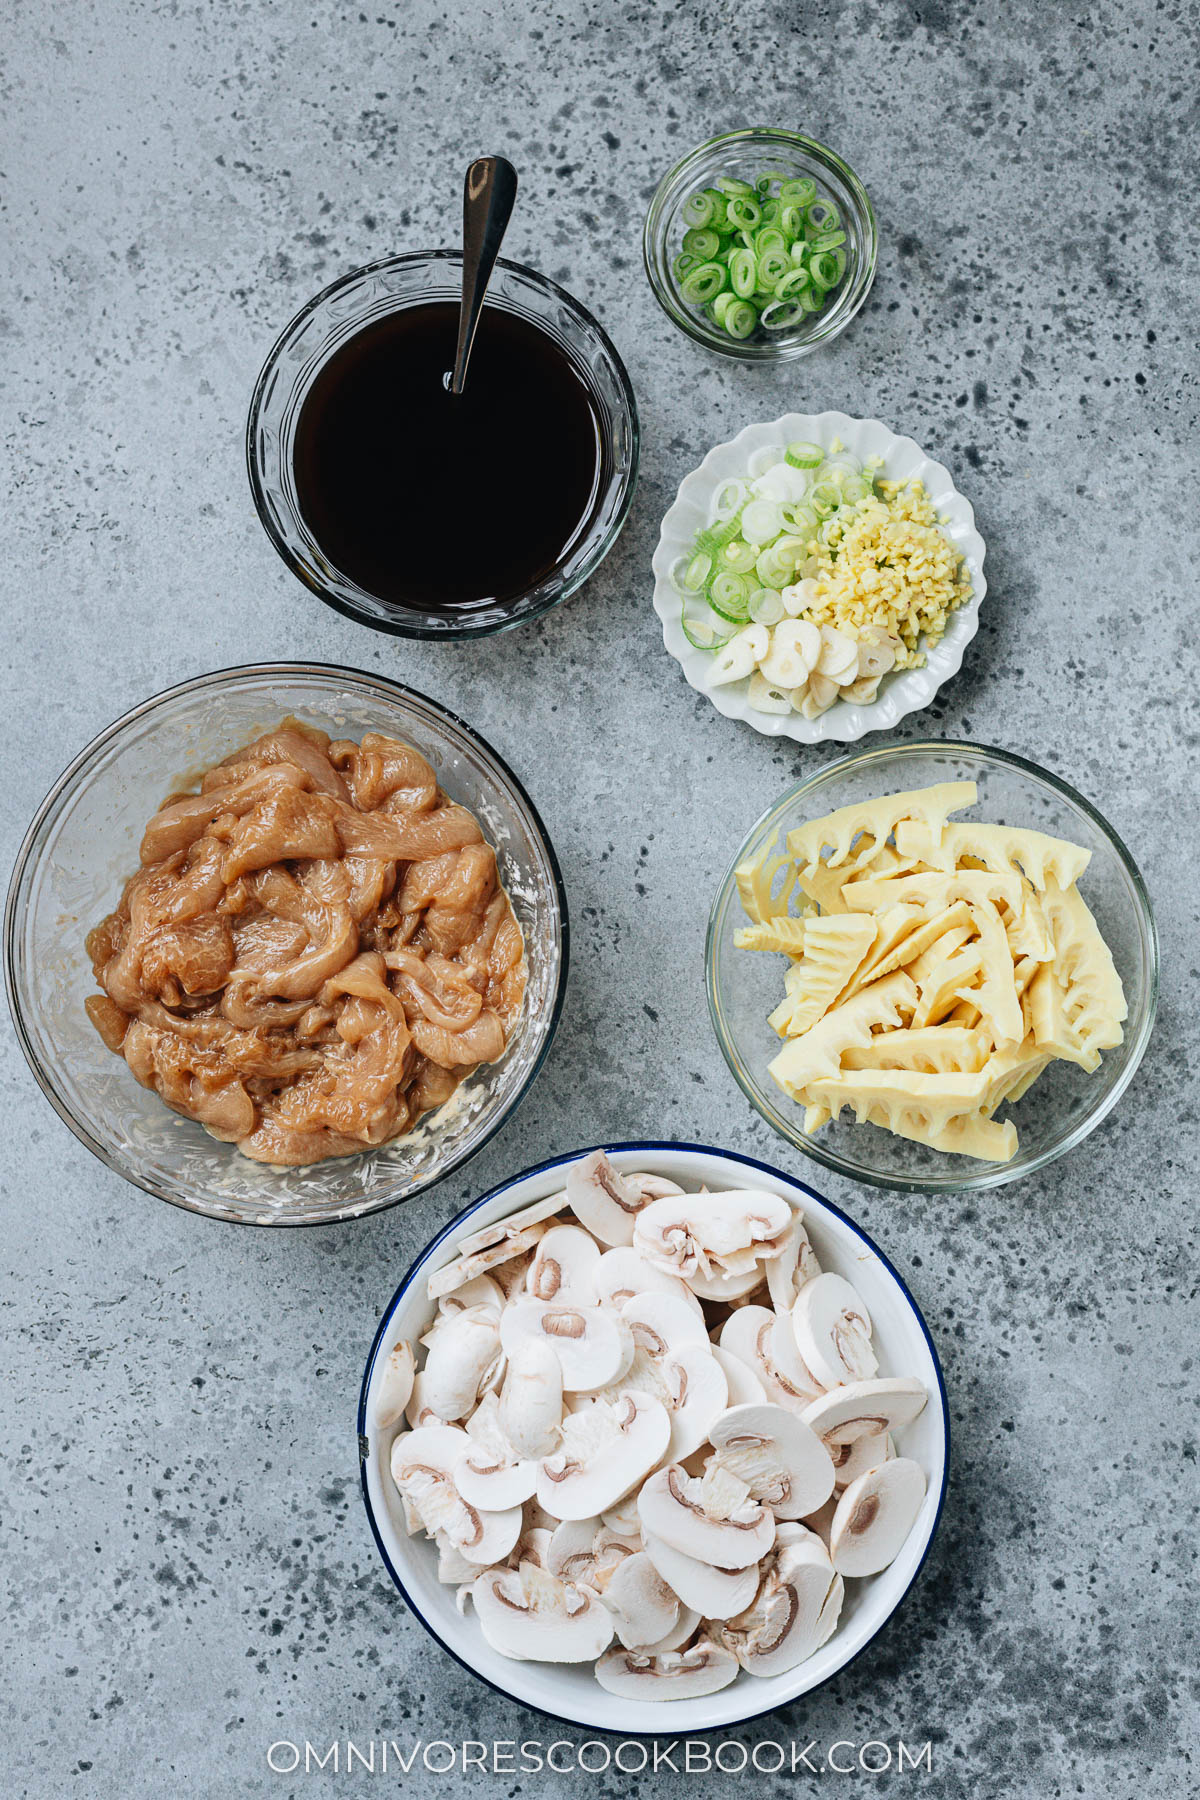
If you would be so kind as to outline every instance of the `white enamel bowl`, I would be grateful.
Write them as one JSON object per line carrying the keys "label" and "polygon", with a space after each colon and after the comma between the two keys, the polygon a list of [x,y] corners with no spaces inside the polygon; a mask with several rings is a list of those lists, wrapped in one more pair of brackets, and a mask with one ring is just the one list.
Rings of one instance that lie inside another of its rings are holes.
{"label": "white enamel bowl", "polygon": [[627,1735],[689,1734],[731,1726],[772,1711],[822,1684],[859,1654],[885,1624],[913,1584],[930,1547],[944,1500],[949,1446],[947,1405],[937,1354],[915,1301],[886,1257],[855,1223],[803,1184],[767,1165],[705,1146],[654,1142],[608,1147],[618,1170],[649,1170],[672,1178],[687,1189],[761,1186],[800,1207],[821,1266],[853,1281],[870,1309],[881,1373],[918,1376],[930,1395],[920,1418],[896,1435],[898,1452],[920,1462],[929,1483],[919,1518],[893,1565],[875,1577],[848,1582],[842,1616],[833,1637],[815,1655],[786,1674],[763,1680],[744,1673],[717,1694],[679,1702],[633,1701],[608,1694],[595,1680],[591,1664],[574,1666],[512,1661],[487,1646],[471,1607],[463,1617],[455,1608],[454,1589],[437,1582],[435,1547],[423,1538],[407,1538],[387,1467],[394,1430],[376,1432],[374,1398],[388,1352],[399,1337],[415,1341],[433,1319],[425,1285],[430,1274],[453,1259],[460,1238],[564,1187],[567,1167],[585,1150],[538,1165],[481,1199],[442,1229],[412,1266],[384,1314],[367,1361],[358,1412],[362,1486],[371,1527],[388,1571],[416,1620],[461,1664],[499,1692],[564,1722]]}
{"label": "white enamel bowl", "polygon": [[[727,717],[744,721],[765,735],[786,736],[800,743],[856,741],[871,731],[892,730],[902,717],[928,707],[940,687],[959,670],[967,646],[977,633],[979,608],[987,589],[983,571],[985,548],[970,504],[956,489],[948,469],[928,456],[912,439],[897,435],[880,421],[854,419],[838,411],[815,415],[788,413],[774,422],[749,425],[732,440],[716,446],[684,480],[664,519],[654,559],[654,608],[662,623],[665,648],[681,667],[688,682]],[[691,548],[696,532],[705,526],[714,492],[728,479],[746,477],[748,459],[756,449],[809,440],[828,450],[836,439],[859,461],[881,455],[886,479],[921,479],[937,513],[946,517],[945,532],[963,554],[972,579],[972,597],[952,615],[944,637],[926,652],[926,666],[887,674],[870,706],[840,700],[811,722],[795,711],[786,715],[764,713],[750,706],[748,680],[710,688],[706,685],[713,654],[690,644],[681,627],[681,597],[668,577],[671,567]]]}

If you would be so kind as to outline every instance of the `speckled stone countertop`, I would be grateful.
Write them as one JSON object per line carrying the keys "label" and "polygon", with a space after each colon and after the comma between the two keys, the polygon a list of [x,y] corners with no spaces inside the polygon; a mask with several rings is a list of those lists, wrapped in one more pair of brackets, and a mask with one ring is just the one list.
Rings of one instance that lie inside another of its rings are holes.
{"label": "speckled stone countertop", "polygon": [[[1163,934],[1164,1000],[1148,1059],[1116,1115],[1046,1176],[972,1199],[901,1197],[817,1182],[875,1234],[913,1285],[945,1360],[956,1448],[946,1520],[914,1595],[881,1638],[841,1678],[730,1740],[932,1742],[932,1770],[884,1783],[940,1796],[1174,1796],[1195,1790],[1195,1106],[1196,754],[1197,7],[1174,0],[1067,8],[1018,0],[674,5],[487,0],[456,15],[431,4],[7,4],[0,321],[6,509],[4,682],[16,746],[0,796],[7,855],[68,756],[127,706],[183,677],[236,661],[300,656],[391,672],[466,714],[529,784],[561,857],[573,911],[574,957],[564,1021],[546,1069],[519,1113],[473,1165],[411,1205],[345,1228],[280,1235],[205,1224],[121,1184],[58,1124],[5,1032],[2,1750],[5,1795],[142,1797],[387,1791],[401,1776],[268,1770],[270,1743],[484,1738],[584,1741],[477,1686],[408,1617],[374,1552],[358,1492],[353,1407],[378,1313],[416,1250],[462,1203],[528,1163],[592,1140],[650,1134],[723,1142],[797,1170],[801,1161],[752,1117],[721,1060],[702,1003],[702,939],[711,889],[750,819],[824,756],[726,723],[663,654],[646,574],[659,520],[680,479],[712,443],[791,406],[880,416],[948,464],[973,502],[988,548],[989,595],[962,673],[901,735],[955,734],[1019,750],[1071,780],[1099,804],[1141,861]],[[383,640],[327,611],[289,576],[257,526],[244,475],[241,432],[253,379],[276,331],[314,289],[374,255],[453,241],[463,161],[492,148],[512,155],[524,180],[509,251],[573,288],[609,326],[636,383],[645,435],[641,482],[629,527],[596,580],[541,624],[492,642],[435,647]],[[866,311],[832,348],[779,372],[709,361],[658,312],[639,267],[640,217],[662,168],[715,129],[792,122],[839,149],[863,176],[882,223],[880,271]],[[670,1770],[577,1776],[581,1791],[652,1799],[731,1783]],[[561,1775],[404,1777],[413,1793],[549,1796]],[[761,1793],[860,1788],[870,1777],[756,1776]]]}

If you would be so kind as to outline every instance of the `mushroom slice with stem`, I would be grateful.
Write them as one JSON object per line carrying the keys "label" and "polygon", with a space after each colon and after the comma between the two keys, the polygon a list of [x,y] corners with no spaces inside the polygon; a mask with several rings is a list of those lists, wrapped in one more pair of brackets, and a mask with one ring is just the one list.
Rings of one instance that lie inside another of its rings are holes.
{"label": "mushroom slice with stem", "polygon": [[444,1316],[431,1336],[426,1364],[421,1373],[423,1403],[440,1418],[449,1421],[461,1419],[473,1408],[488,1376],[495,1368],[501,1356],[500,1318],[491,1307],[477,1307]]}
{"label": "mushroom slice with stem", "polygon": [[840,1496],[837,1489],[821,1507],[805,1517],[801,1523],[828,1547],[832,1523]]}
{"label": "mushroom slice with stem", "polygon": [[460,1495],[472,1506],[495,1511],[521,1505],[535,1493],[537,1472],[536,1461],[519,1457],[503,1431],[499,1418],[499,1403],[494,1395],[488,1395],[479,1404],[466,1425],[469,1447],[455,1466],[454,1479]]}
{"label": "mushroom slice with stem", "polygon": [[589,1518],[614,1505],[651,1470],[665,1453],[670,1438],[670,1423],[665,1407],[651,1397],[631,1391],[622,1393],[615,1402],[599,1400],[563,1418],[561,1448],[539,1465],[536,1496],[547,1511],[563,1520]]}
{"label": "mushroom slice with stem", "polygon": [[668,1454],[673,1462],[681,1462],[705,1444],[714,1422],[728,1406],[728,1382],[707,1341],[685,1343],[665,1361],[663,1370],[671,1428]]}
{"label": "mushroom slice with stem", "polygon": [[644,1534],[652,1534],[690,1557],[722,1569],[741,1569],[760,1560],[774,1541],[775,1521],[770,1509],[750,1499],[748,1487],[724,1471],[708,1468],[702,1478],[689,1477],[679,1465],[672,1464],[650,1476],[643,1485],[636,1502]]}
{"label": "mushroom slice with stem", "polygon": [[617,1538],[640,1545],[642,1533],[636,1503],[637,1497],[636,1492],[630,1492],[613,1505],[603,1510],[601,1516],[603,1528]]}
{"label": "mushroom slice with stem", "polygon": [[699,1300],[685,1282],[648,1263],[630,1246],[617,1246],[602,1253],[596,1268],[595,1279],[599,1302],[621,1309],[627,1301],[652,1293],[662,1293],[680,1299],[699,1317],[703,1316]]}
{"label": "mushroom slice with stem", "polygon": [[455,1480],[456,1467],[470,1442],[465,1432],[452,1425],[426,1426],[399,1434],[391,1445],[390,1470],[394,1485],[431,1537],[444,1536],[463,1558],[477,1566],[489,1566],[502,1560],[510,1553],[524,1525],[521,1506],[493,1511],[474,1507],[462,1497]]}
{"label": "mushroom slice with stem", "polygon": [[904,1426],[917,1417],[926,1404],[927,1392],[922,1382],[913,1377],[892,1377],[866,1380],[837,1387],[814,1401],[804,1409],[803,1418],[831,1449],[835,1445],[853,1445],[863,1438],[877,1436]]}
{"label": "mushroom slice with stem", "polygon": [[552,1344],[542,1338],[532,1337],[516,1345],[507,1358],[507,1367],[499,1400],[499,1425],[518,1457],[536,1459],[550,1454],[558,1443],[563,1412],[562,1370],[558,1355]]}
{"label": "mushroom slice with stem", "polygon": [[823,1273],[801,1287],[791,1313],[792,1328],[801,1357],[818,1381],[827,1389],[843,1384],[871,1379],[877,1372],[878,1362],[871,1345],[872,1324],[865,1304],[853,1285],[835,1273]]}
{"label": "mushroom slice with stem", "polygon": [[551,1227],[539,1241],[527,1274],[526,1291],[532,1298],[561,1305],[590,1306],[597,1304],[599,1298],[594,1275],[602,1253],[594,1238],[578,1225],[558,1224]]}
{"label": "mushroom slice with stem", "polygon": [[748,1366],[762,1385],[768,1400],[800,1413],[820,1395],[821,1387],[804,1363],[796,1346],[789,1321],[780,1319],[770,1309],[748,1304],[732,1312],[721,1329],[720,1346]]}
{"label": "mushroom slice with stem", "polygon": [[634,1649],[650,1649],[673,1632],[681,1619],[681,1602],[643,1551],[623,1559],[613,1573],[604,1593],[605,1602],[613,1618],[617,1636],[623,1646]]}
{"label": "mushroom slice with stem", "polygon": [[505,1293],[492,1273],[477,1277],[439,1298],[438,1311],[440,1315],[457,1312],[478,1306],[493,1307],[498,1314],[502,1309],[506,1299]]}
{"label": "mushroom slice with stem", "polygon": [[438,1581],[445,1585],[461,1586],[474,1581],[479,1576],[479,1568],[465,1559],[448,1536],[443,1531],[434,1535],[438,1550],[437,1575]]}
{"label": "mushroom slice with stem", "polygon": [[653,1653],[612,1648],[595,1665],[595,1678],[605,1690],[619,1697],[650,1701],[693,1698],[714,1693],[727,1686],[736,1678],[740,1666],[735,1656],[708,1638],[702,1638],[684,1651]]}
{"label": "mushroom slice with stem", "polygon": [[771,1304],[780,1316],[790,1313],[800,1287],[820,1275],[821,1271],[800,1212],[794,1211],[780,1256],[768,1261],[765,1266],[766,1278]]}
{"label": "mushroom slice with stem", "polygon": [[375,1426],[382,1431],[387,1430],[401,1419],[411,1400],[415,1377],[415,1360],[411,1344],[403,1339],[394,1344],[387,1357],[377,1386],[374,1409]]}
{"label": "mushroom slice with stem", "polygon": [[443,1424],[447,1423],[426,1403],[424,1391],[423,1373],[419,1371],[415,1374],[411,1396],[405,1411],[406,1422],[413,1430],[420,1426]]}
{"label": "mushroom slice with stem", "polygon": [[895,1444],[888,1433],[861,1438],[851,1444],[833,1445],[830,1452],[835,1466],[835,1490],[843,1489],[863,1474],[896,1456]]}
{"label": "mushroom slice with stem", "polygon": [[512,1301],[500,1318],[500,1340],[506,1354],[512,1356],[520,1346],[530,1341],[547,1342],[558,1355],[564,1391],[586,1392],[612,1385],[629,1369],[634,1353],[634,1341],[629,1326],[611,1308],[559,1306],[531,1298]]}
{"label": "mushroom slice with stem", "polygon": [[503,1237],[498,1241],[472,1251],[463,1251],[457,1259],[430,1275],[427,1286],[429,1299],[439,1299],[490,1272],[533,1250],[546,1228],[544,1224],[537,1223]]}
{"label": "mushroom slice with stem", "polygon": [[513,1659],[568,1663],[591,1661],[601,1654],[613,1638],[614,1623],[603,1602],[593,1592],[573,1586],[526,1561],[516,1570],[491,1569],[477,1579],[470,1591],[484,1638],[494,1650]]}
{"label": "mushroom slice with stem", "polygon": [[568,1173],[566,1199],[579,1222],[601,1242],[612,1247],[632,1244],[636,1217],[650,1199],[639,1186],[619,1175],[604,1151],[597,1150],[576,1162]]}
{"label": "mushroom slice with stem", "polygon": [[459,1244],[460,1251],[468,1254],[495,1247],[533,1230],[540,1234],[547,1226],[548,1222],[567,1209],[567,1195],[561,1190],[556,1193],[534,1202],[512,1214],[461,1238]]}
{"label": "mushroom slice with stem", "polygon": [[683,1604],[699,1612],[704,1618],[727,1618],[741,1611],[751,1603],[759,1582],[758,1566],[755,1562],[743,1569],[733,1570],[716,1567],[675,1549],[653,1534],[645,1533],[645,1551],[661,1576],[675,1592]]}
{"label": "mushroom slice with stem", "polygon": [[766,1401],[765,1388],[755,1372],[739,1358],[718,1344],[713,1344],[712,1355],[726,1376],[729,1404],[733,1406]]}
{"label": "mushroom slice with stem", "polygon": [[765,1563],[761,1582],[751,1607],[717,1630],[721,1642],[751,1675],[769,1677],[787,1672],[812,1655],[832,1634],[840,1615],[844,1592],[841,1575],[834,1569],[823,1542],[807,1531],[802,1539],[782,1543]]}
{"label": "mushroom slice with stem", "polygon": [[651,1201],[636,1218],[633,1245],[648,1262],[690,1282],[695,1274],[703,1278],[743,1275],[758,1262],[782,1253],[793,1212],[787,1202],[764,1190],[733,1190],[722,1192],[682,1194]]}
{"label": "mushroom slice with stem", "polygon": [[865,1576],[878,1573],[892,1562],[910,1533],[921,1507],[927,1487],[924,1472],[916,1461],[901,1457],[884,1463],[856,1478],[843,1492],[833,1519],[830,1537],[830,1554],[835,1567],[846,1576]]}
{"label": "mushroom slice with stem", "polygon": [[708,1434],[718,1462],[747,1485],[752,1496],[770,1506],[778,1519],[796,1520],[814,1511],[828,1499],[834,1488],[834,1464],[823,1441],[794,1413],[774,1404],[731,1406],[712,1425]]}

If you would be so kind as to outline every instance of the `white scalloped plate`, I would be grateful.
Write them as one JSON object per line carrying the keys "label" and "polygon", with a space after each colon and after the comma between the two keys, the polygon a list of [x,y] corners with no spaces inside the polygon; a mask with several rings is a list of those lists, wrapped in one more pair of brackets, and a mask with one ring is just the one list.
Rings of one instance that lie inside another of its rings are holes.
{"label": "white scalloped plate", "polygon": [[[979,608],[987,589],[982,567],[986,548],[976,529],[971,505],[955,488],[948,469],[926,455],[912,439],[897,435],[878,420],[858,420],[836,411],[816,415],[788,414],[773,422],[748,425],[732,440],[714,447],[681,484],[674,502],[664,517],[654,560],[654,608],[662,622],[665,647],[681,666],[687,681],[727,717],[743,720],[764,735],[785,735],[801,743],[856,741],[871,731],[892,729],[904,716],[927,707],[942,684],[959,670],[966,648],[977,632]],[[946,532],[964,556],[972,579],[972,598],[952,616],[942,641],[926,651],[926,666],[886,675],[874,702],[864,707],[841,700],[811,722],[795,712],[787,715],[763,713],[749,705],[747,680],[710,689],[705,682],[712,654],[690,644],[681,629],[681,598],[668,579],[668,571],[706,522],[715,488],[732,477],[744,477],[750,453],[761,447],[803,440],[828,448],[836,438],[859,460],[881,455],[887,479],[920,478],[937,512],[947,517]]]}

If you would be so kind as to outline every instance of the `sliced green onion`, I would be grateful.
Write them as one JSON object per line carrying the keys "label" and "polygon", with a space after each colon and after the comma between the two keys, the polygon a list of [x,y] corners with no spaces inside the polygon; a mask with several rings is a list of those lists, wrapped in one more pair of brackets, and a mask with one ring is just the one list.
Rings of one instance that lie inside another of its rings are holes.
{"label": "sliced green onion", "polygon": [[715,651],[727,643],[732,633],[724,628],[727,623],[714,614],[706,601],[699,607],[694,597],[685,596],[681,608],[681,627],[689,643],[699,649]]}
{"label": "sliced green onion", "polygon": [[782,230],[776,226],[767,225],[761,228],[755,236],[754,248],[760,257],[768,251],[776,249],[788,250],[788,240]]}
{"label": "sliced green onion", "polygon": [[758,258],[758,283],[768,292],[774,292],[778,283],[788,273],[792,266],[785,249],[770,249]]}
{"label": "sliced green onion", "polygon": [[674,260],[672,267],[673,273],[677,281],[682,282],[684,278],[697,264],[697,258],[690,254],[681,252]]}
{"label": "sliced green onion", "polygon": [[745,339],[754,331],[759,321],[759,314],[749,300],[738,297],[725,312],[723,323],[728,334],[736,339]]}
{"label": "sliced green onion", "polygon": [[764,309],[761,315],[761,322],[766,330],[781,330],[790,328],[802,319],[806,310],[801,301],[788,296],[782,299],[773,299]]}
{"label": "sliced green onion", "polygon": [[763,223],[769,225],[777,223],[781,209],[779,201],[775,199],[768,199],[762,203],[761,212]]}
{"label": "sliced green onion", "polygon": [[806,206],[805,221],[807,229],[819,233],[834,230],[840,225],[840,215],[837,208],[832,202],[819,198],[813,198]]}
{"label": "sliced green onion", "polygon": [[688,593],[700,592],[707,582],[712,570],[712,557],[698,549],[691,558],[684,573],[681,585]]}
{"label": "sliced green onion", "polygon": [[786,609],[778,591],[763,586],[751,594],[748,604],[749,617],[754,621],[772,627],[784,617]]}
{"label": "sliced green onion", "polygon": [[742,575],[754,568],[759,548],[740,537],[732,540],[721,548],[718,554],[722,566]]}
{"label": "sliced green onion", "polygon": [[710,557],[715,557],[727,544],[740,535],[740,526],[736,517],[709,527],[698,533],[695,541],[697,549],[707,553]]}
{"label": "sliced green onion", "polygon": [[685,299],[695,304],[702,305],[714,299],[726,284],[727,272],[720,264],[710,261],[699,265],[688,273],[682,284],[682,292]]}
{"label": "sliced green onion", "polygon": [[723,177],[718,179],[717,186],[726,197],[749,197],[753,199],[755,195],[755,189],[753,185],[743,180],[733,177]]}
{"label": "sliced green onion", "polygon": [[809,504],[819,519],[824,520],[837,509],[841,502],[841,491],[835,483],[827,481],[816,483],[808,496]]}
{"label": "sliced green onion", "polygon": [[684,233],[682,244],[683,251],[696,257],[699,262],[709,261],[716,256],[721,246],[720,237],[715,229],[691,229]]}
{"label": "sliced green onion", "polygon": [[816,193],[815,181],[807,177],[784,181],[780,188],[779,197],[781,202],[794,204],[805,208],[813,199]]}
{"label": "sliced green onion", "polygon": [[809,285],[810,276],[807,269],[802,266],[789,265],[789,271],[776,283],[775,296],[780,299],[795,295],[800,289]]}
{"label": "sliced green onion", "polygon": [[729,266],[730,281],[734,293],[741,299],[748,299],[753,292],[757,277],[757,265],[753,251],[747,248],[735,250],[730,259]]}
{"label": "sliced green onion", "polygon": [[803,227],[803,212],[801,208],[793,203],[781,205],[779,216],[779,227],[789,241],[800,237]]}
{"label": "sliced green onion", "polygon": [[782,528],[781,509],[777,503],[767,498],[756,498],[749,501],[744,508],[741,517],[741,527],[743,536],[748,542],[760,547],[772,542],[779,534]]}
{"label": "sliced green onion", "polygon": [[810,537],[817,527],[817,518],[813,509],[803,502],[784,502],[779,508],[783,528],[802,537]]}
{"label": "sliced green onion", "polygon": [[727,217],[734,226],[746,229],[752,229],[758,226],[762,219],[762,209],[755,199],[743,196],[734,196],[727,201]]}
{"label": "sliced green onion", "polygon": [[720,231],[726,228],[727,220],[727,203],[726,198],[717,188],[710,186],[702,191],[711,203],[712,213],[708,223],[712,228]]}
{"label": "sliced green onion", "polygon": [[732,520],[744,505],[749,495],[748,483],[739,478],[730,478],[718,489],[713,501],[713,516],[715,520]]}
{"label": "sliced green onion", "polygon": [[741,575],[731,571],[723,571],[714,576],[708,589],[711,606],[724,617],[734,622],[743,621],[748,617],[748,601],[753,586]]}
{"label": "sliced green onion", "polygon": [[693,228],[702,228],[711,224],[714,213],[713,199],[705,190],[691,193],[685,200],[681,209],[681,215],[686,225]]}
{"label": "sliced green onion", "polygon": [[785,457],[786,462],[796,468],[809,470],[819,468],[824,459],[822,450],[818,445],[805,441],[795,441],[787,446]]}
{"label": "sliced green onion", "polygon": [[734,295],[728,290],[722,290],[711,304],[710,310],[717,323],[723,325],[725,314],[728,308],[734,302]]}
{"label": "sliced green onion", "polygon": [[814,253],[836,250],[847,242],[846,232],[838,230],[825,233],[811,240],[810,246]]}
{"label": "sliced green onion", "polygon": [[780,590],[789,584],[792,572],[791,568],[783,568],[775,554],[775,546],[770,546],[762,551],[756,560],[756,573],[761,584],[766,588]]}
{"label": "sliced green onion", "polygon": [[812,283],[824,292],[835,286],[839,278],[839,273],[836,259],[833,253],[826,251],[815,255],[809,265],[809,270]]}

